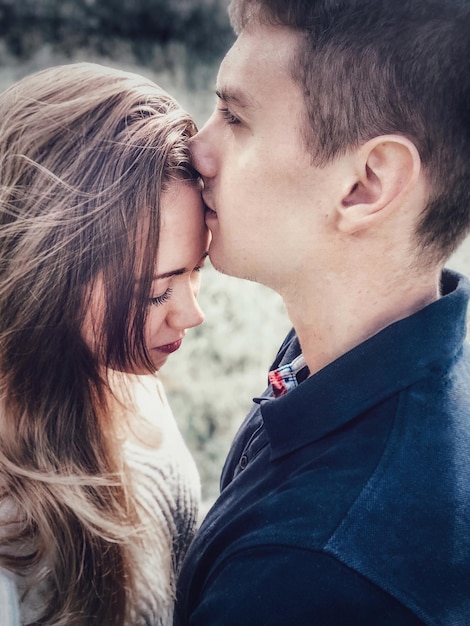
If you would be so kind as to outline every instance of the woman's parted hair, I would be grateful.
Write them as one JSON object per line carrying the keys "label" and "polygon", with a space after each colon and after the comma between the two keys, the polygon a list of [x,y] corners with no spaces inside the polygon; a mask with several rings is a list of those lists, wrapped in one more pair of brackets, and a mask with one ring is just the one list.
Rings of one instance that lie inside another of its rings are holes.
{"label": "woman's parted hair", "polygon": [[0,95],[0,467],[5,497],[10,495],[24,513],[18,532],[8,540],[11,544],[25,533],[35,537],[35,549],[23,560],[3,554],[0,562],[12,568],[30,567],[46,557],[51,564],[52,594],[45,619],[51,623],[122,624],[129,609],[124,588],[132,586],[132,566],[126,545],[137,517],[124,480],[117,479],[123,463],[108,440],[113,426],[107,422],[107,385],[96,357],[83,341],[82,330],[90,293],[99,276],[105,298],[104,323],[98,342],[99,357],[112,367],[121,370],[138,363],[151,369],[143,332],[158,243],[160,197],[174,179],[196,181],[187,143],[196,130],[191,119],[160,87],[140,76],[86,62],[47,69],[24,79]]}

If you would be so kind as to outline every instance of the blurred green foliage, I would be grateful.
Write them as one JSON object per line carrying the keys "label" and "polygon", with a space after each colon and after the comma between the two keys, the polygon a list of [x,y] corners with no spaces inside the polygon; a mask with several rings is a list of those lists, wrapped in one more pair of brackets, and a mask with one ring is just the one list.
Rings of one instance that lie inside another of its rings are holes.
{"label": "blurred green foliage", "polygon": [[156,43],[162,44],[181,43],[200,59],[210,59],[223,53],[233,38],[227,15],[228,0],[19,0],[0,0],[0,36],[6,43],[9,52],[20,58],[28,58],[44,44],[51,44],[60,54],[69,55],[76,49],[85,47],[103,55],[112,54],[112,47],[130,41],[137,61],[145,66],[151,59],[147,51]]}

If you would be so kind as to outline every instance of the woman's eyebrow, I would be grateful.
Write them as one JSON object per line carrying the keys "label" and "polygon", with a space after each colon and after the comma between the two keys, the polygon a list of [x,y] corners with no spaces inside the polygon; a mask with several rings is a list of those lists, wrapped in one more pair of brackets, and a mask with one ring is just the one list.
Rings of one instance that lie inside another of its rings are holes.
{"label": "woman's eyebrow", "polygon": [[153,279],[155,280],[169,278],[169,277],[181,275],[188,271],[186,268],[182,268],[174,270],[168,272],[156,275],[155,275]]}
{"label": "woman's eyebrow", "polygon": [[[186,268],[180,268],[175,270],[174,270],[156,275],[154,276],[154,280],[169,278],[169,277],[181,275],[189,271],[193,271]],[[206,251],[202,256],[199,262],[200,263],[202,263],[208,255],[208,251]]]}

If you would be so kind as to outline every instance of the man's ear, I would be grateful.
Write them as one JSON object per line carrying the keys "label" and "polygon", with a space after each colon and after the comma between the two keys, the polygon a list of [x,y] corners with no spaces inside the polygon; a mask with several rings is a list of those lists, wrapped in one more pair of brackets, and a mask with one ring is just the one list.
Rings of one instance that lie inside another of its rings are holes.
{"label": "man's ear", "polygon": [[415,145],[405,137],[398,135],[384,135],[372,139],[361,146],[353,153],[350,164],[354,170],[338,211],[338,228],[344,233],[353,233],[369,227],[385,217],[392,211],[402,206],[418,181],[421,169],[421,160]]}

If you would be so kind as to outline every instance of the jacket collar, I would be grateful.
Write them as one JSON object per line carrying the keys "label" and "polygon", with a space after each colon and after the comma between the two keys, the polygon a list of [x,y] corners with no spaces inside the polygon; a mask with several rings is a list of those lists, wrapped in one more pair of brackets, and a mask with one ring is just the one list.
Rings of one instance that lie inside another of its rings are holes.
{"label": "jacket collar", "polygon": [[[271,447],[271,459],[275,460],[338,429],[356,416],[427,375],[431,369],[443,369],[460,352],[466,333],[466,313],[470,290],[470,282],[459,274],[446,270],[442,276],[442,297],[411,316],[392,324],[339,358],[278,399],[264,399],[260,407]],[[299,341],[294,334],[285,351],[280,363],[290,362],[300,351]]]}

